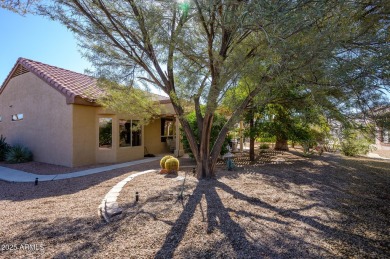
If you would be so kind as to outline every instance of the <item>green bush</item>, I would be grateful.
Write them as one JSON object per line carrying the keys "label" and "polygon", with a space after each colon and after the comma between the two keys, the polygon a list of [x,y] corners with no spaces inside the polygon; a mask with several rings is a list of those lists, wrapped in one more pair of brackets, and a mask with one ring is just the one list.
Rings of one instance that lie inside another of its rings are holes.
{"label": "green bush", "polygon": [[[219,133],[226,122],[226,118],[222,115],[215,113],[211,131],[210,146],[211,147],[213,146],[217,138]],[[189,113],[186,117],[189,123],[191,128],[194,132],[197,139],[199,139],[199,132],[197,124],[196,116],[195,112]],[[194,157],[190,148],[189,142],[188,141],[185,135],[183,130],[182,129],[183,141],[182,140],[184,151],[189,154],[189,156],[193,158]],[[222,144],[221,155],[227,154],[228,150],[227,146],[229,145],[229,141],[231,140],[231,136],[227,135],[225,139],[223,146]]]}
{"label": "green bush", "polygon": [[11,147],[6,155],[6,159],[5,157],[6,162],[11,163],[22,163],[30,161],[32,161],[33,157],[32,152],[28,149],[27,148],[20,145],[16,145]]}
{"label": "green bush", "polygon": [[260,137],[256,138],[256,141],[259,142],[264,142],[275,143],[276,141],[276,137],[274,136],[270,137]]}
{"label": "green bush", "polygon": [[5,141],[6,139],[6,138],[2,136],[4,135],[0,135],[0,161],[4,161],[7,153],[8,153],[9,149],[10,149],[10,145]]}
{"label": "green bush", "polygon": [[341,143],[341,151],[344,155],[349,156],[354,156],[367,154],[370,150],[370,144],[371,144],[367,138],[362,134],[356,131],[349,130],[345,130],[343,134],[343,139]]}
{"label": "green bush", "polygon": [[344,155],[349,156],[356,156],[362,154],[367,154],[369,151],[369,146],[370,144],[368,142],[360,140],[355,140],[357,141],[343,141],[341,144],[341,150]]}
{"label": "green bush", "polygon": [[260,144],[259,148],[262,149],[269,149],[270,148],[269,144],[265,143],[261,143],[263,144]]}

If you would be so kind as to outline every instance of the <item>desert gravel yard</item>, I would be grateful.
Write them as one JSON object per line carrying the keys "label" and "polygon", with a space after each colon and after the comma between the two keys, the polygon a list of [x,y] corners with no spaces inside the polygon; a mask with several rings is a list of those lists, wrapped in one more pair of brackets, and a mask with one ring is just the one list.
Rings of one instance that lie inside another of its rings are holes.
{"label": "desert gravel yard", "polygon": [[[117,200],[124,213],[112,218],[112,223],[104,223],[97,213],[98,207],[106,193],[117,183],[132,173],[159,167],[158,161],[89,176],[64,180],[40,183],[36,186],[31,183],[14,183],[0,182],[0,246],[0,258],[202,258],[390,258],[390,161],[365,158],[348,158],[326,152],[323,156],[303,157],[299,151],[287,152],[268,151],[259,155],[256,162],[250,163],[245,156],[236,158],[237,170],[227,172],[221,162],[216,179],[198,181],[192,174],[189,166],[177,175],[163,175],[151,173],[136,177],[123,188]],[[177,199],[182,190],[184,175],[185,179],[182,199]],[[135,202],[135,191],[139,192],[140,200]]]}

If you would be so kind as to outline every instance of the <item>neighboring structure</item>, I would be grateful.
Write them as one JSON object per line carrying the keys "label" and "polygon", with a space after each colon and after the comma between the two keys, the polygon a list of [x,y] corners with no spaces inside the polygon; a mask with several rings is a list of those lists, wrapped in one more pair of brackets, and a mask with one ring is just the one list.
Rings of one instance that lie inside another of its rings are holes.
{"label": "neighboring structure", "polygon": [[123,162],[142,158],[146,153],[153,154],[166,153],[172,151],[177,156],[182,154],[178,129],[179,124],[169,98],[156,95],[156,99],[162,106],[162,111],[161,117],[142,127],[136,127],[140,118],[123,114],[117,114],[105,110],[96,103],[96,97],[103,93],[97,86],[97,79],[81,74],[20,57],[0,88],[0,134],[6,137],[7,142],[12,145],[19,143],[27,147],[33,152],[35,161],[43,162],[71,167],[101,163],[110,163]]}
{"label": "neighboring structure", "polygon": [[386,106],[386,107],[377,108],[375,111],[376,118],[377,122],[376,127],[376,146],[377,150],[386,150],[390,152],[390,106]]}

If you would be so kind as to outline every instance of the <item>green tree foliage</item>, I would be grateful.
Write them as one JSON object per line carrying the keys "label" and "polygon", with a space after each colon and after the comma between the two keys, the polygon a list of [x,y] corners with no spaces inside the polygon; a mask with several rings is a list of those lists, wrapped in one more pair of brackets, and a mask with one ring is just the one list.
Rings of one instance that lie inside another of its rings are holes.
{"label": "green tree foliage", "polygon": [[105,94],[99,98],[97,102],[105,108],[115,112],[119,114],[124,114],[131,115],[135,116],[140,119],[140,125],[146,124],[157,115],[161,114],[161,109],[159,103],[158,97],[152,93],[139,89],[132,87],[125,86],[105,79],[100,79],[98,83],[99,86],[105,90]]}
{"label": "green tree foliage", "polygon": [[367,135],[367,134],[364,130],[360,130],[351,128],[346,128],[343,130],[343,134],[341,144],[341,150],[344,155],[349,156],[365,155],[366,154],[370,151],[370,144],[372,144],[372,136]]}
{"label": "green tree foliage", "polygon": [[[385,1],[337,1],[333,0],[317,1],[281,1],[193,0],[180,3],[170,0],[152,1],[54,0],[51,5],[39,7],[41,13],[61,22],[78,35],[86,57],[95,65],[97,75],[124,85],[134,85],[134,81],[151,84],[169,95],[182,126],[197,163],[197,174],[199,178],[213,176],[217,159],[224,144],[225,137],[230,128],[239,120],[245,109],[260,92],[264,96],[288,85],[303,84],[309,87],[308,92],[337,95],[344,100],[336,106],[339,110],[348,106],[352,107],[348,94],[356,93],[353,104],[359,103],[360,97],[371,98],[377,94],[378,85],[384,85],[387,72],[385,59],[389,46],[383,43],[383,37],[388,35],[388,17],[384,15],[388,6]],[[241,79],[251,81],[244,95],[237,98],[230,117],[220,131],[214,144],[210,145],[211,133],[215,112],[229,90],[236,88]],[[195,133],[185,115],[192,111],[196,112],[197,128],[200,134]],[[336,100],[331,97],[319,99],[323,106],[335,106]],[[376,74],[381,76],[379,81],[369,75],[367,68],[374,63]],[[337,73],[342,70],[348,72],[347,78]],[[357,78],[353,75],[361,71],[366,71]],[[370,91],[365,91],[367,84],[371,86]],[[350,68],[346,63],[357,64]],[[205,106],[204,112],[199,108]],[[378,49],[381,54],[375,54]]]}
{"label": "green tree foliage", "polygon": [[[276,142],[275,149],[288,150],[287,141],[290,140],[299,143],[304,146],[312,146],[323,141],[329,132],[329,126],[326,120],[319,111],[310,110],[315,107],[310,107],[305,111],[298,111],[293,108],[288,109],[284,106],[280,104],[268,104],[262,112],[258,114],[255,126],[255,130],[257,134],[257,137],[276,137]],[[310,116],[315,114],[315,116]]]}
{"label": "green tree foliage", "polygon": [[34,10],[35,6],[40,0],[0,0],[0,7],[23,15],[27,13],[31,12]]}
{"label": "green tree foliage", "polygon": [[[227,119],[223,116],[217,113],[216,112],[212,127],[210,139],[212,146],[217,139],[217,138],[220,131],[226,123]],[[191,112],[193,113],[188,114],[186,119],[188,120],[192,130],[195,132],[195,136],[199,134],[199,130],[197,128],[197,123],[196,116],[195,112]],[[184,133],[182,129],[183,140],[182,141],[184,149],[184,151],[190,155],[190,157],[194,157],[194,156],[190,147],[189,142]],[[219,154],[223,155],[227,153],[228,149],[229,141],[231,141],[231,137],[229,136],[225,138],[223,148],[222,146],[221,153]]]}

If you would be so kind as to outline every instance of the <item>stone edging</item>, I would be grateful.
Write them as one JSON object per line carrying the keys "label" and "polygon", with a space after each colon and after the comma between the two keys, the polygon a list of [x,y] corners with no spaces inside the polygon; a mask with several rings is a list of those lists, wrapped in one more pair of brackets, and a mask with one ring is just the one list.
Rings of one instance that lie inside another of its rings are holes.
{"label": "stone edging", "polygon": [[125,185],[136,177],[145,174],[155,172],[157,172],[157,170],[147,170],[137,173],[133,174],[127,177],[123,180],[118,183],[106,194],[98,208],[98,215],[103,218],[106,222],[110,222],[111,217],[122,213],[122,209],[119,206],[117,202],[117,197],[119,196],[120,192]]}

